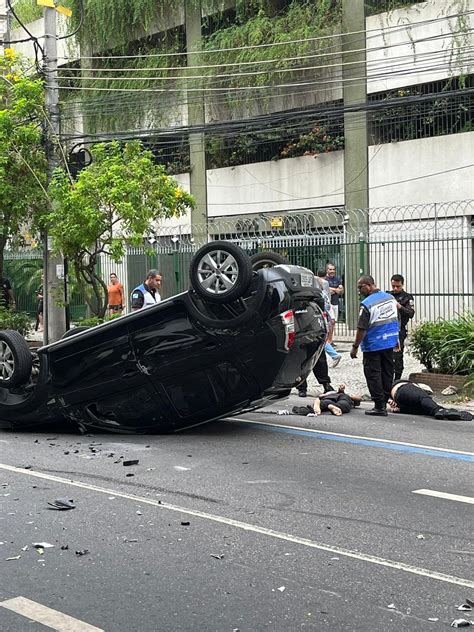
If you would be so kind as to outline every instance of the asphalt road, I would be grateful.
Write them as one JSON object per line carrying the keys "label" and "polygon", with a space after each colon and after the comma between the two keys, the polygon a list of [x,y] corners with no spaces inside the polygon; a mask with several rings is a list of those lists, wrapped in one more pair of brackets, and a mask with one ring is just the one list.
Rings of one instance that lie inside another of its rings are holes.
{"label": "asphalt road", "polygon": [[[455,618],[474,618],[474,614],[456,610],[467,598],[474,599],[473,563],[473,422],[450,422],[391,415],[386,419],[367,418],[360,409],[342,418],[279,416],[267,411],[243,415],[234,420],[209,424],[170,436],[75,435],[36,433],[0,433],[0,631],[55,630],[71,632],[253,631],[340,630],[447,630]],[[47,505],[56,498],[74,499],[75,509],[58,512]],[[33,543],[47,543],[55,546],[36,550]],[[138,465],[124,466],[123,461],[138,459]]]}

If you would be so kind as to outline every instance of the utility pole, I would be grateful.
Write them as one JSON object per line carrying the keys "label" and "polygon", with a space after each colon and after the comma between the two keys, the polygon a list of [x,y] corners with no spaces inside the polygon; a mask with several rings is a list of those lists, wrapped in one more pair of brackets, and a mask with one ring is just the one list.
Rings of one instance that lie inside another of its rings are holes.
{"label": "utility pole", "polygon": [[[196,201],[196,206],[191,213],[192,235],[197,243],[207,241],[207,224],[208,220],[206,159],[205,148],[205,132],[191,132],[189,137],[190,167],[190,191]],[[199,56],[195,52],[202,50],[202,9],[201,2],[190,2],[185,0],[184,4],[185,10],[185,20],[187,55],[187,64],[188,68],[196,65]],[[204,95],[198,92],[188,92],[187,102],[188,122],[190,126],[205,125],[205,114]],[[191,70],[185,74],[192,87],[200,87],[202,83],[198,80],[192,81],[193,75],[199,75],[199,70]]]}
{"label": "utility pole", "polygon": [[342,0],[342,63],[345,149],[344,150],[344,182],[345,206],[347,217],[347,240],[345,264],[345,291],[346,323],[350,329],[355,329],[359,307],[358,301],[357,280],[362,274],[369,274],[367,244],[369,222],[368,218],[369,194],[367,110],[367,88],[365,11],[364,0]]}
{"label": "utility pole", "polygon": [[[44,46],[45,98],[46,119],[45,124],[46,150],[48,165],[48,183],[52,178],[53,172],[59,163],[57,149],[59,141],[60,124],[59,119],[59,91],[57,67],[57,33],[56,12],[55,8],[44,7],[44,16],[45,35]],[[47,344],[59,340],[66,330],[65,308],[56,303],[64,301],[64,264],[63,259],[52,255],[48,231],[46,226],[43,237],[44,259],[44,343]]]}

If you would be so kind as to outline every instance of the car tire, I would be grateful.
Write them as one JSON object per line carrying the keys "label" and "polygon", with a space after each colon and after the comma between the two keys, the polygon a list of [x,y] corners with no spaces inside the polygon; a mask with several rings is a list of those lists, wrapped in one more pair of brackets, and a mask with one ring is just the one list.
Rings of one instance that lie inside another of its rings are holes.
{"label": "car tire", "polygon": [[19,332],[12,330],[0,331],[0,387],[9,389],[17,387],[27,382],[30,376],[32,367],[32,358],[30,350],[24,338]]}
{"label": "car tire", "polygon": [[225,303],[234,301],[242,297],[247,289],[252,278],[252,268],[249,256],[239,247],[231,243],[223,241],[213,241],[198,250],[191,261],[190,270],[190,279],[192,288],[201,298],[212,303]]}
{"label": "car tire", "polygon": [[278,253],[268,251],[254,254],[250,258],[252,269],[255,271],[259,270],[263,268],[272,267],[282,264],[289,264],[288,259],[282,255]]}
{"label": "car tire", "polygon": [[61,340],[68,338],[74,335],[90,329],[90,327],[86,326],[77,326],[79,327],[72,328],[65,332],[61,338]]}
{"label": "car tire", "polygon": [[241,327],[249,322],[253,321],[257,322],[259,315],[258,311],[254,308],[247,309],[235,317],[223,319],[213,318],[202,312],[199,308],[192,296],[192,292],[188,292],[185,297],[185,301],[189,315],[194,320],[198,322],[205,327],[209,329],[216,329],[220,330],[227,329],[235,329]]}

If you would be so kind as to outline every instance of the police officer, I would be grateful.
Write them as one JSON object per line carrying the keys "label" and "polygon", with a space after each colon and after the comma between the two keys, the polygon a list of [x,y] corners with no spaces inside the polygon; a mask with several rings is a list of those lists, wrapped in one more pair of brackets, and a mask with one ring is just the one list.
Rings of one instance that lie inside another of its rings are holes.
{"label": "police officer", "polygon": [[404,277],[399,274],[394,274],[391,278],[391,283],[392,291],[389,292],[397,301],[398,316],[400,325],[399,340],[400,351],[394,351],[394,379],[398,381],[401,377],[404,369],[403,355],[404,351],[404,344],[408,334],[407,327],[409,320],[413,318],[415,313],[414,306],[414,300],[413,296],[404,290]]}
{"label": "police officer", "polygon": [[387,416],[387,410],[386,406],[389,399],[393,380],[393,349],[398,347],[398,339],[399,327],[397,303],[392,295],[378,289],[372,276],[362,276],[358,281],[358,288],[363,298],[359,315],[356,337],[350,353],[351,358],[356,358],[359,346],[363,352],[363,366],[368,388],[374,403],[374,408],[365,412],[365,414],[375,416]]}
{"label": "police officer", "polygon": [[147,274],[145,282],[135,288],[131,294],[131,310],[135,311],[147,308],[157,304],[161,301],[161,296],[158,290],[160,289],[162,277],[157,269],[151,269]]}

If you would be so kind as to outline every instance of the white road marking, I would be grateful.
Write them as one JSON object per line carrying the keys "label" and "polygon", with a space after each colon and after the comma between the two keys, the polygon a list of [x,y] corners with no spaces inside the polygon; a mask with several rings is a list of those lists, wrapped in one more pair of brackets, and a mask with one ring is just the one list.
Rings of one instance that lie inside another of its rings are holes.
{"label": "white road marking", "polygon": [[225,421],[231,422],[235,421],[242,423],[267,426],[280,427],[295,430],[303,430],[307,432],[318,434],[343,437],[351,439],[358,439],[382,443],[387,443],[404,446],[413,447],[442,452],[473,456],[474,456],[474,452],[463,451],[419,444],[398,441],[390,439],[383,439],[366,436],[353,435],[319,430],[319,429],[265,422],[236,417],[231,418],[226,418]]}
{"label": "white road marking", "polygon": [[360,561],[370,563],[448,583],[474,589],[474,581],[391,560],[335,546],[329,545],[305,538],[228,518],[159,501],[93,485],[40,472],[23,469],[0,463],[0,469],[24,475],[47,480],[55,482],[126,499],[191,516],[222,524],[277,539],[347,557]]}
{"label": "white road marking", "polygon": [[474,497],[453,494],[426,489],[421,489],[415,490],[412,493],[428,496],[440,498],[470,504],[474,504]]}
{"label": "white road marking", "polygon": [[29,599],[20,596],[1,602],[0,607],[2,607],[59,632],[104,632],[104,630],[86,623],[75,618],[52,609]]}

